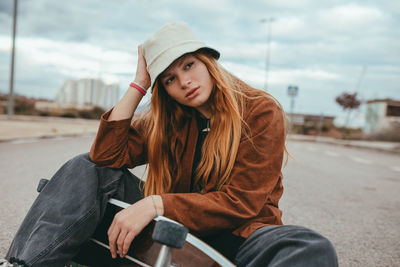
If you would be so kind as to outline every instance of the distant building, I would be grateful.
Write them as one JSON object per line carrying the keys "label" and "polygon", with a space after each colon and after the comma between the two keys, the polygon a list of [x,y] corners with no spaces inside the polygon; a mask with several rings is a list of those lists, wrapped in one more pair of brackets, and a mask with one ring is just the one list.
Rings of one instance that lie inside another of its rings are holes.
{"label": "distant building", "polygon": [[63,85],[58,93],[56,97],[56,103],[60,105],[73,105],[77,107],[89,106],[97,106],[101,107],[105,109],[109,109],[117,103],[119,99],[119,87],[117,84],[113,84],[107,85],[102,81],[98,79],[82,79],[78,80],[67,80]]}
{"label": "distant building", "polygon": [[390,131],[396,129],[400,129],[400,101],[389,99],[373,100],[367,101],[366,107],[366,119],[364,129],[363,129],[365,134],[371,134],[380,133],[386,131]]}
{"label": "distant building", "polygon": [[290,133],[294,134],[298,134],[313,135],[325,133],[330,131],[334,127],[333,122],[336,117],[330,116],[326,116],[322,114],[320,115],[307,114],[293,113],[286,113],[288,121],[290,127],[288,129]]}
{"label": "distant building", "polygon": [[320,127],[325,127],[329,128],[333,126],[333,122],[335,118],[336,117],[330,116],[318,115],[306,114],[292,113],[294,114],[288,113],[287,114],[288,118],[291,120],[291,124],[294,125],[313,127],[317,128]]}

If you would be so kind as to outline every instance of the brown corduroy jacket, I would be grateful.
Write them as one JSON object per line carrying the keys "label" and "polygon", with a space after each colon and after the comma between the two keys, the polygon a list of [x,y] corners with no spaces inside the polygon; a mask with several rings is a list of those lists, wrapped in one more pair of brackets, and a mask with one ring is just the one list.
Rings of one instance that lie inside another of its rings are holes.
{"label": "brown corduroy jacket", "polygon": [[[243,116],[244,120],[249,126],[251,140],[243,134],[242,136],[229,184],[223,186],[219,191],[215,190],[218,178],[216,174],[212,175],[204,193],[190,193],[190,188],[192,167],[198,134],[196,118],[189,119],[183,131],[178,133],[185,148],[181,157],[183,169],[180,176],[175,178],[172,183],[171,192],[161,195],[164,206],[164,216],[180,222],[197,235],[205,235],[215,233],[221,230],[231,229],[234,234],[246,238],[257,229],[266,225],[282,225],[281,212],[278,207],[279,200],[283,192],[281,167],[283,161],[285,142],[285,134],[284,115],[282,110],[273,99],[264,96],[247,99]],[[102,116],[100,126],[94,143],[91,148],[90,155],[91,160],[101,166],[116,168],[127,167],[132,168],[146,163],[146,144],[139,128],[142,124],[138,121],[131,123],[130,119],[115,121],[108,121],[110,111]],[[251,96],[259,95],[255,89]]]}

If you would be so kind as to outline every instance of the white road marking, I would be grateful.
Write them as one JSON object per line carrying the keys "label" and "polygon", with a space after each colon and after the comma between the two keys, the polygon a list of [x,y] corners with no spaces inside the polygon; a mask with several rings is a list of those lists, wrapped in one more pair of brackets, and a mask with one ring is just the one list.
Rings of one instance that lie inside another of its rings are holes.
{"label": "white road marking", "polygon": [[9,142],[12,144],[22,144],[35,143],[40,141],[36,139],[35,139],[19,139]]}
{"label": "white road marking", "polygon": [[[130,255],[126,255],[125,257],[135,263],[141,266],[147,267],[151,267],[151,266],[145,263],[144,263],[141,261],[129,256]],[[109,249],[111,248],[107,245],[95,239],[91,238],[90,240],[91,240],[95,243],[107,249]],[[118,249],[117,250],[118,252]]]}
{"label": "white road marking", "polygon": [[35,143],[39,142],[43,140],[55,140],[60,141],[72,138],[68,136],[53,136],[55,137],[43,138],[35,138],[17,139],[9,142],[12,144],[26,144]]}
{"label": "white road marking", "polygon": [[391,167],[390,168],[395,171],[400,172],[400,167],[398,167],[394,166],[393,168],[393,166]]}
{"label": "white road marking", "polygon": [[339,156],[339,154],[332,151],[326,150],[328,151],[324,151],[325,154],[330,156],[337,157]]}
{"label": "white road marking", "polygon": [[356,162],[366,164],[370,164],[373,163],[369,160],[361,158],[354,156],[350,156],[350,159]]}
{"label": "white road marking", "polygon": [[58,136],[51,139],[56,140],[64,140],[70,138],[68,137],[62,136]]}

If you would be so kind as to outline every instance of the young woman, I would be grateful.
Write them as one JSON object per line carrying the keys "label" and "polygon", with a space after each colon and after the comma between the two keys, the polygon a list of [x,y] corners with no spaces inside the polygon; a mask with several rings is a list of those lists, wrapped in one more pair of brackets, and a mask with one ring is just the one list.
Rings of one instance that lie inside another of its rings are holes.
{"label": "young woman", "polygon": [[[107,201],[112,196],[134,204],[116,214],[107,232],[112,258],[124,257],[134,239],[155,216],[162,215],[182,223],[193,233],[217,249],[239,266],[338,266],[335,250],[329,241],[314,231],[298,226],[283,226],[278,203],[283,191],[281,168],[285,151],[285,118],[281,107],[273,97],[265,92],[252,88],[225,70],[218,64],[219,52],[198,40],[185,23],[174,23],[166,25],[147,39],[138,49],[138,60],[136,78],[118,104],[102,116],[98,134],[89,154],[79,156],[66,163],[52,178],[33,205],[16,236],[7,255],[8,259],[31,266],[59,266],[75,256],[103,218]],[[133,114],[148,88],[152,93],[150,107],[144,116],[132,122]],[[130,168],[148,163],[148,174],[143,190],[138,181],[126,168]]]}

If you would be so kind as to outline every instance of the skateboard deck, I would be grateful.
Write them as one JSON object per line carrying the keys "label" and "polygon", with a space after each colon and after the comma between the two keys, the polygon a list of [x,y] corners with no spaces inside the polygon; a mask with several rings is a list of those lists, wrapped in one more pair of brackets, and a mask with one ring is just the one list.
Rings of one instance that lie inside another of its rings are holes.
{"label": "skateboard deck", "polygon": [[[230,267],[234,265],[220,253],[196,237],[188,233],[186,237],[186,241],[182,249],[172,249],[172,255],[171,266],[211,267],[218,266]],[[154,265],[156,261],[162,245],[154,241],[151,236],[156,221],[163,220],[179,224],[179,223],[162,216],[158,216],[134,239],[128,252],[124,259],[121,260],[120,266],[138,266],[149,267]],[[105,236],[97,236],[95,234],[91,241],[104,248],[104,253],[110,253],[109,251],[108,242]],[[130,204],[114,199],[110,199],[108,203],[120,208],[125,208],[130,206]]]}

